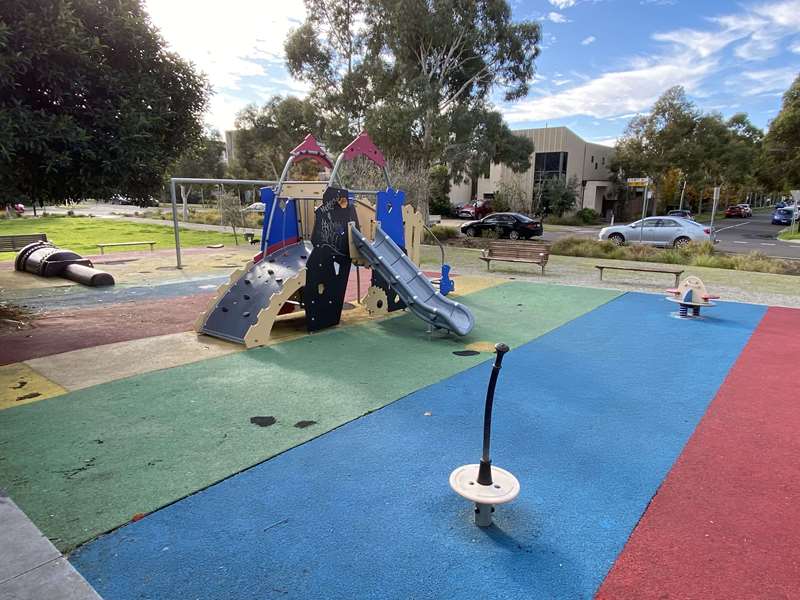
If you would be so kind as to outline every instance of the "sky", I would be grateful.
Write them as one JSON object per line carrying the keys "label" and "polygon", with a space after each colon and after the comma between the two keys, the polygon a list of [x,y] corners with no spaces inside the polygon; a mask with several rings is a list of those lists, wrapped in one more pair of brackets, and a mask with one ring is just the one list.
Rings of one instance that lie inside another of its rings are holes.
{"label": "sky", "polygon": [[[496,108],[501,111],[512,129],[565,125],[589,141],[612,145],[633,115],[646,112],[665,89],[681,84],[699,108],[728,115],[746,111],[755,124],[765,129],[780,109],[782,94],[800,72],[800,0],[731,1],[727,0],[510,0],[514,20],[539,20],[542,30],[541,49],[528,97],[506,104],[499,92],[494,95]],[[307,84],[292,79],[284,66],[283,43],[290,30],[302,23],[306,14],[301,0],[145,0],[147,10],[171,48],[206,73],[215,91],[205,120],[220,131],[233,128],[236,113],[249,103],[263,103],[273,94],[304,96],[310,90]]]}

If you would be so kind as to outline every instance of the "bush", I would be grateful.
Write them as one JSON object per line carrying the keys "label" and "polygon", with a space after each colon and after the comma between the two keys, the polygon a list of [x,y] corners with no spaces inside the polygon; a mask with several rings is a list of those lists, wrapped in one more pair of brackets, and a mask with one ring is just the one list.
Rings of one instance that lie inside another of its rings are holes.
{"label": "bush", "polygon": [[596,224],[600,222],[601,218],[600,214],[593,209],[589,208],[584,208],[578,211],[577,211],[575,216],[584,224],[590,225],[591,224]]}
{"label": "bush", "polygon": [[618,246],[606,240],[600,241],[574,237],[565,237],[554,242],[551,247],[551,254],[570,256],[673,264],[779,274],[800,275],[800,261],[789,261],[771,258],[759,252],[754,252],[744,255],[731,255],[716,253],[711,242],[692,243],[682,248],[671,248],[662,250],[649,246],[638,245],[626,246]]}
{"label": "bush", "polygon": [[429,207],[429,214],[436,214],[446,218],[453,215],[453,208],[448,198],[431,197]]}
{"label": "bush", "polygon": [[[458,228],[450,226],[435,225],[429,228],[439,241],[444,241],[448,239],[458,237],[460,233]],[[424,243],[430,244],[436,242],[426,229],[424,237]]]}

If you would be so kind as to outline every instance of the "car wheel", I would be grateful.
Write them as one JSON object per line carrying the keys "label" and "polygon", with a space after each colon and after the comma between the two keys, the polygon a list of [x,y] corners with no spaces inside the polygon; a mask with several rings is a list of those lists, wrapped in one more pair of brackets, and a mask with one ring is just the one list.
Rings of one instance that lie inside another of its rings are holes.
{"label": "car wheel", "polygon": [[471,227],[469,227],[465,232],[466,236],[469,237],[475,237],[477,232],[475,228]]}
{"label": "car wheel", "polygon": [[509,239],[512,240],[518,240],[519,238],[520,237],[518,232],[513,230],[509,233]]}
{"label": "car wheel", "polygon": [[687,246],[691,241],[690,238],[686,237],[680,237],[674,241],[674,247],[679,248],[683,248]]}
{"label": "car wheel", "polygon": [[615,233],[615,234],[610,235],[608,239],[614,244],[618,246],[620,246],[624,245],[625,240],[623,236],[619,233]]}

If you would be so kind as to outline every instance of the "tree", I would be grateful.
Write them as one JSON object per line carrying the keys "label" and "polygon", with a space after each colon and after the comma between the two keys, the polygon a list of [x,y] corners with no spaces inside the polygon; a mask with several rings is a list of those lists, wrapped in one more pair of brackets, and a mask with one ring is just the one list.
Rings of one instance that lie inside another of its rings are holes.
{"label": "tree", "polygon": [[[174,177],[216,179],[224,177],[226,166],[223,160],[223,154],[225,150],[225,144],[220,138],[219,131],[210,128],[191,146],[180,156],[171,170]],[[181,198],[185,208],[192,186],[180,184]]]}
{"label": "tree", "polygon": [[764,149],[766,156],[762,163],[767,169],[766,177],[777,188],[785,190],[800,188],[800,74],[784,94],[780,112],[771,123],[765,140]]}
{"label": "tree", "polygon": [[209,92],[205,79],[196,73],[192,66],[164,48],[165,43],[149,21],[140,0],[117,0],[109,3],[92,0],[18,0],[0,3],[0,192],[41,202],[108,196],[117,193],[144,199],[157,191],[168,168],[180,153],[198,138],[202,130],[201,118]]}
{"label": "tree", "polygon": [[[308,18],[304,24],[290,35],[285,45],[288,68],[292,75],[312,85],[312,100],[318,104],[331,123],[331,138],[351,138],[364,124],[368,127],[377,143],[389,153],[420,161],[426,169],[433,163],[443,160],[455,124],[471,123],[463,140],[491,113],[486,104],[493,89],[503,90],[506,101],[526,96],[538,51],[539,25],[532,21],[513,22],[507,0],[347,0],[333,5],[323,0],[306,0]],[[498,152],[492,158],[502,160]]]}
{"label": "tree", "polygon": [[429,175],[430,183],[430,212],[446,217],[451,215],[452,209],[449,198],[450,186],[450,176],[449,171],[446,165],[439,164],[431,167]]}
{"label": "tree", "polygon": [[257,179],[278,179],[291,150],[300,143],[307,134],[312,132],[317,136],[323,136],[325,132],[325,121],[319,116],[319,112],[310,101],[293,97],[272,96],[262,107],[251,104],[238,113],[236,120],[236,132],[234,138],[235,156],[230,169],[233,175],[240,178]]}
{"label": "tree", "polygon": [[561,177],[550,178],[544,182],[542,195],[541,208],[543,214],[554,214],[559,217],[572,210],[576,207],[578,196],[578,183],[577,178],[573,176],[568,181]]}

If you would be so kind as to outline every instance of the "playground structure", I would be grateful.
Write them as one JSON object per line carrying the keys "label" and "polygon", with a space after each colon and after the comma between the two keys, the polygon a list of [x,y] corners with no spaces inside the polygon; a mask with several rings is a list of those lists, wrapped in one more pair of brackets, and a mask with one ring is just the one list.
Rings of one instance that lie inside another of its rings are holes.
{"label": "playground structure", "polygon": [[[307,330],[312,333],[340,323],[351,266],[372,268],[371,285],[365,297],[370,314],[384,314],[407,308],[432,327],[465,336],[474,327],[474,317],[466,307],[445,297],[452,288],[448,265],[443,265],[439,292],[418,267],[420,246],[424,225],[421,214],[405,203],[404,191],[392,189],[385,158],[363,131],[339,156],[334,164],[310,134],[291,152],[278,183],[260,188],[260,198],[265,208],[260,252],[221,287],[195,325],[196,331],[250,347],[266,344],[277,318],[290,313],[304,314]],[[381,169],[386,186],[383,190],[348,190],[341,185],[339,174],[342,163],[364,156]],[[310,159],[331,172],[328,179],[319,181],[292,181],[288,179],[292,165]]]}
{"label": "playground structure", "polygon": [[94,268],[91,261],[69,250],[59,248],[50,242],[42,241],[37,241],[27,245],[20,250],[15,259],[15,271],[27,272],[44,277],[62,277],[89,286],[107,286],[114,285],[115,281],[111,274]]}
{"label": "playground structure", "polygon": [[[718,299],[719,296],[709,294],[706,289],[704,284],[700,278],[695,276],[689,276],[681,282],[677,288],[673,288],[666,290],[670,295],[667,300],[679,304],[679,310],[678,317],[685,318],[700,317],[700,308],[709,307],[714,307],[715,305],[711,300]],[[691,315],[688,313],[691,308]]]}

